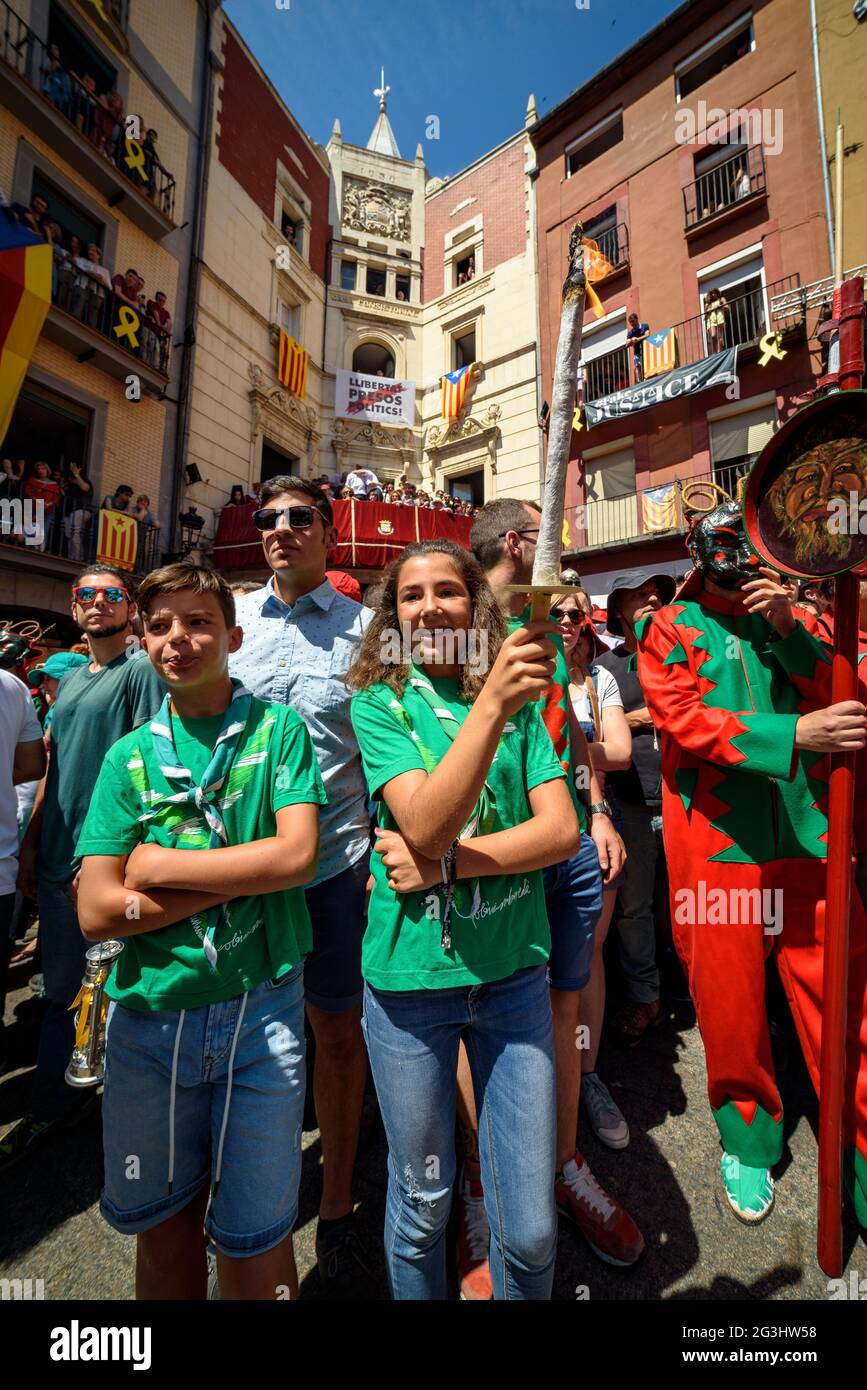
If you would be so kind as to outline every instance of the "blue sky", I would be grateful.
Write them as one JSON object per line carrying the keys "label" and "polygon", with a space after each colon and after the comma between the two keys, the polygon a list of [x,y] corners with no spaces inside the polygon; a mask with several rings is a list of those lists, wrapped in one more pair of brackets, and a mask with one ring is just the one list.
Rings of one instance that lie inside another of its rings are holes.
{"label": "blue sky", "polygon": [[[345,141],[365,146],[376,119],[379,105],[373,95],[383,65],[389,88],[388,112],[403,159],[412,159],[421,141],[431,175],[453,175],[522,126],[528,93],[534,92],[540,112],[550,109],[679,6],[676,0],[589,0],[589,8],[578,9],[574,0],[405,0],[375,4],[368,0],[289,0],[290,9],[278,9],[274,0],[225,0],[225,10],[303,128],[324,146],[338,116]],[[426,138],[427,120],[432,115],[439,116],[439,140]]]}

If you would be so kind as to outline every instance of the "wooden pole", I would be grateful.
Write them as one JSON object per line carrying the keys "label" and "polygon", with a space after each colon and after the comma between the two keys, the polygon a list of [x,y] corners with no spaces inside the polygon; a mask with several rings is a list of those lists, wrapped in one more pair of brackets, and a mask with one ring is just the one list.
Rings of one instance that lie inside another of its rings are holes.
{"label": "wooden pole", "polygon": [[[827,883],[825,909],[820,1078],[819,1169],[817,1257],[822,1270],[831,1278],[842,1274],[842,1119],[845,1079],[849,921],[852,884],[852,843],[855,754],[832,755],[829,790]],[[832,661],[832,704],[857,698],[859,579],[854,573],[838,576],[835,583],[834,650]],[[864,368],[863,337],[864,297],[863,278],[853,277],[841,286],[839,389],[858,389],[862,383]],[[837,268],[842,264],[842,205],[840,200],[842,128],[838,125],[838,196],[835,232]]]}

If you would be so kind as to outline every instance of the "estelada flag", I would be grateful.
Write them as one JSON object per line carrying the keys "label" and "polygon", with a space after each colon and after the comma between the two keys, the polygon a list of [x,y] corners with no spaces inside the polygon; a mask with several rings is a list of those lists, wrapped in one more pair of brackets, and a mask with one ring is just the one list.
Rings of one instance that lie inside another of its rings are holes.
{"label": "estelada flag", "polygon": [[309,353],[304,349],[281,328],[280,332],[279,349],[278,379],[284,387],[303,400],[306,395],[306,385]]}
{"label": "estelada flag", "polygon": [[456,419],[460,417],[468,390],[473,380],[477,365],[475,362],[454,370],[441,378],[442,401],[441,417],[445,419]]}
{"label": "estelada flag", "polygon": [[671,371],[676,365],[677,347],[675,329],[671,327],[650,335],[642,342],[644,373],[645,378]]}
{"label": "estelada flag", "polygon": [[97,562],[110,564],[130,571],[134,570],[137,553],[139,524],[135,517],[107,509],[100,509],[97,548]]}
{"label": "estelada flag", "polygon": [[0,214],[0,444],[5,438],[24,378],[51,302],[53,253],[50,245],[40,240],[24,226]]}

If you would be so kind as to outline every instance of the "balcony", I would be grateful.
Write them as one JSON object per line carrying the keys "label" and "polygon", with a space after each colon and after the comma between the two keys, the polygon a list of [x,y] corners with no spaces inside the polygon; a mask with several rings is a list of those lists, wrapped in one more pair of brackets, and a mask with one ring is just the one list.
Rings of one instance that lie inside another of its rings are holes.
{"label": "balcony", "polygon": [[700,228],[704,228],[756,204],[767,196],[764,155],[762,147],[757,145],[742,151],[713,167],[683,189],[684,217],[684,228],[687,235]]}
{"label": "balcony", "polygon": [[612,268],[612,273],[625,269],[629,266],[629,237],[627,223],[619,223],[598,233],[593,230],[592,223],[585,231],[585,235],[596,242],[600,252],[609,262]]}
{"label": "balcony", "polygon": [[[92,504],[79,504],[65,516],[56,515],[44,523],[44,534],[40,540],[34,526],[34,503],[22,498],[23,482],[10,489],[18,495],[0,500],[0,564],[18,569],[34,569],[64,576],[88,563],[96,561],[99,529],[99,507]],[[137,547],[132,573],[141,578],[161,563],[161,527],[137,522]]]}
{"label": "balcony", "polygon": [[[684,518],[683,487],[701,482],[713,483],[731,495],[735,496],[739,478],[748,471],[749,463],[738,462],[730,465],[722,464],[712,472],[685,478],[678,478],[654,487],[611,498],[588,499],[583,510],[583,528],[578,522],[582,517],[582,508],[578,506],[570,531],[576,538],[574,549],[578,552],[618,548],[654,539],[671,538],[685,533],[687,526]],[[711,500],[709,495],[703,495],[702,502]]]}
{"label": "balcony", "polygon": [[157,241],[174,230],[175,180],[139,142],[127,140],[121,128],[113,139],[105,139],[98,123],[108,113],[95,94],[87,91],[73,74],[52,60],[42,39],[18,17],[5,0],[0,0],[0,101],[108,200],[109,207],[121,207],[124,215]]}
{"label": "balcony", "polygon": [[[754,349],[767,332],[778,330],[793,339],[804,334],[806,318],[806,303],[798,275],[793,275],[764,286],[759,284],[746,292],[728,298],[724,325],[714,329],[707,327],[708,311],[674,325],[676,346],[676,366],[685,366],[736,345],[743,351]],[[584,400],[594,400],[634,385],[630,348],[625,345],[585,363]],[[785,309],[771,311],[771,302],[785,294]]]}
{"label": "balcony", "polygon": [[97,281],[89,278],[69,261],[61,264],[53,279],[52,306],[44,322],[42,334],[84,363],[90,363],[117,380],[125,381],[130,374],[137,375],[145,394],[159,396],[165,391],[170,367],[171,335],[163,332],[157,322],[147,318],[144,309],[135,309]]}

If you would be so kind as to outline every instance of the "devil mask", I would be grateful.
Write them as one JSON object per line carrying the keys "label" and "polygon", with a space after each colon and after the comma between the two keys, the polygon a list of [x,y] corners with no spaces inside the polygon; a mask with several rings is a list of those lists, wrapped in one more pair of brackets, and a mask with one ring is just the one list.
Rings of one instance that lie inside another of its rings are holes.
{"label": "devil mask", "polygon": [[752,550],[746,538],[741,507],[736,502],[725,502],[694,521],[688,537],[688,548],[695,567],[721,587],[735,589],[757,574],[761,562]]}

